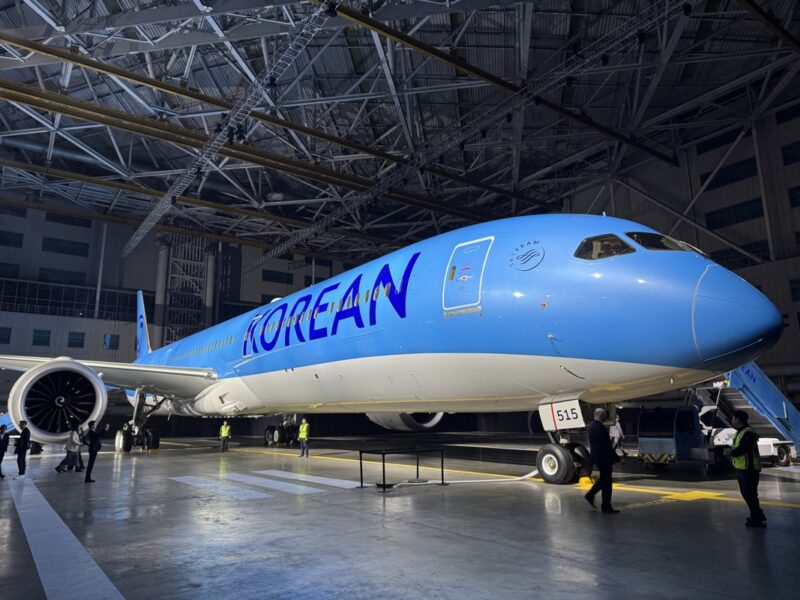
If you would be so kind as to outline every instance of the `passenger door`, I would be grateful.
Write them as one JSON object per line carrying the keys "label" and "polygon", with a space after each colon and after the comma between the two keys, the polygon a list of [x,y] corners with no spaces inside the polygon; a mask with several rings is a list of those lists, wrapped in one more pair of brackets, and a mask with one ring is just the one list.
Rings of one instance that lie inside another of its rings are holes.
{"label": "passenger door", "polygon": [[448,311],[463,309],[480,305],[482,289],[482,283],[489,252],[494,240],[494,235],[461,243],[454,247],[446,269],[443,286],[442,299],[443,310]]}

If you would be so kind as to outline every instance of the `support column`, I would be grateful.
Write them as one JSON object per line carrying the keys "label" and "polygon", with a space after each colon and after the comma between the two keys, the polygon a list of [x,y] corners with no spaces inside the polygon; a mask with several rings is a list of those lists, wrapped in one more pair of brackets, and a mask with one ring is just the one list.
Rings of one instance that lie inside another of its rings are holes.
{"label": "support column", "polygon": [[206,260],[206,274],[204,292],[204,326],[209,327],[213,325],[214,317],[214,304],[216,281],[216,254],[213,248],[207,249]]}
{"label": "support column", "polygon": [[99,318],[100,302],[102,283],[104,265],[104,261],[107,233],[107,223],[104,223],[102,229],[101,246],[96,287],[94,310],[94,317],[95,319]]}
{"label": "support column", "polygon": [[166,240],[160,239],[158,242],[158,253],[155,288],[155,309],[152,322],[154,337],[153,342],[155,346],[160,347],[163,345],[164,335],[164,328],[166,308],[166,298],[169,252],[170,254],[170,247]]}

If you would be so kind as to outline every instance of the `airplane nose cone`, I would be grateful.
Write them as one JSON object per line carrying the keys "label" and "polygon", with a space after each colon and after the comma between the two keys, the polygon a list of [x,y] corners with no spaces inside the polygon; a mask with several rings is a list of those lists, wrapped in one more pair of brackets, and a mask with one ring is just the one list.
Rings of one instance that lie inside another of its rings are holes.
{"label": "airplane nose cone", "polygon": [[694,339],[697,351],[706,368],[719,372],[728,371],[754,359],[776,343],[783,329],[783,318],[771,301],[754,287],[735,274],[719,266],[713,265],[708,268],[701,277],[695,291],[692,319]]}

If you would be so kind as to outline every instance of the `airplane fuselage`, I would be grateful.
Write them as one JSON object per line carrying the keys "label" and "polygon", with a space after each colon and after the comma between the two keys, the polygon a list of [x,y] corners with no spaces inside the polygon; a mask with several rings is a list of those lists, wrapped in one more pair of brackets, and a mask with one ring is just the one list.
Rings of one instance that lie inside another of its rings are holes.
{"label": "airplane fuselage", "polygon": [[137,363],[213,368],[220,379],[196,398],[175,398],[163,405],[161,412],[199,415],[298,412],[483,412],[531,410],[548,398],[579,398],[589,403],[616,401],[692,385],[752,359],[775,342],[783,324],[779,312],[757,289],[683,244],[661,248],[655,231],[630,221],[596,216],[559,214],[512,218],[468,227],[422,241],[150,353]]}

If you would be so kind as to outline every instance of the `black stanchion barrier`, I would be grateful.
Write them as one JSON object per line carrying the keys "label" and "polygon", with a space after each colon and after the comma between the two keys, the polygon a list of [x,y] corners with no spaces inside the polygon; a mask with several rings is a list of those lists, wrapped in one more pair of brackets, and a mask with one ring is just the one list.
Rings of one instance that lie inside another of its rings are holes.
{"label": "black stanchion barrier", "polygon": [[359,450],[360,487],[364,488],[363,463],[363,457],[365,454],[380,455],[382,459],[382,482],[375,484],[377,488],[384,492],[396,485],[392,483],[386,483],[386,456],[394,454],[404,454],[408,455],[412,454],[416,456],[416,478],[409,482],[418,483],[428,481],[420,479],[419,474],[419,464],[420,454],[438,452],[440,455],[440,485],[446,485],[444,477],[444,448],[427,448],[417,447],[415,448],[385,449],[381,450]]}

